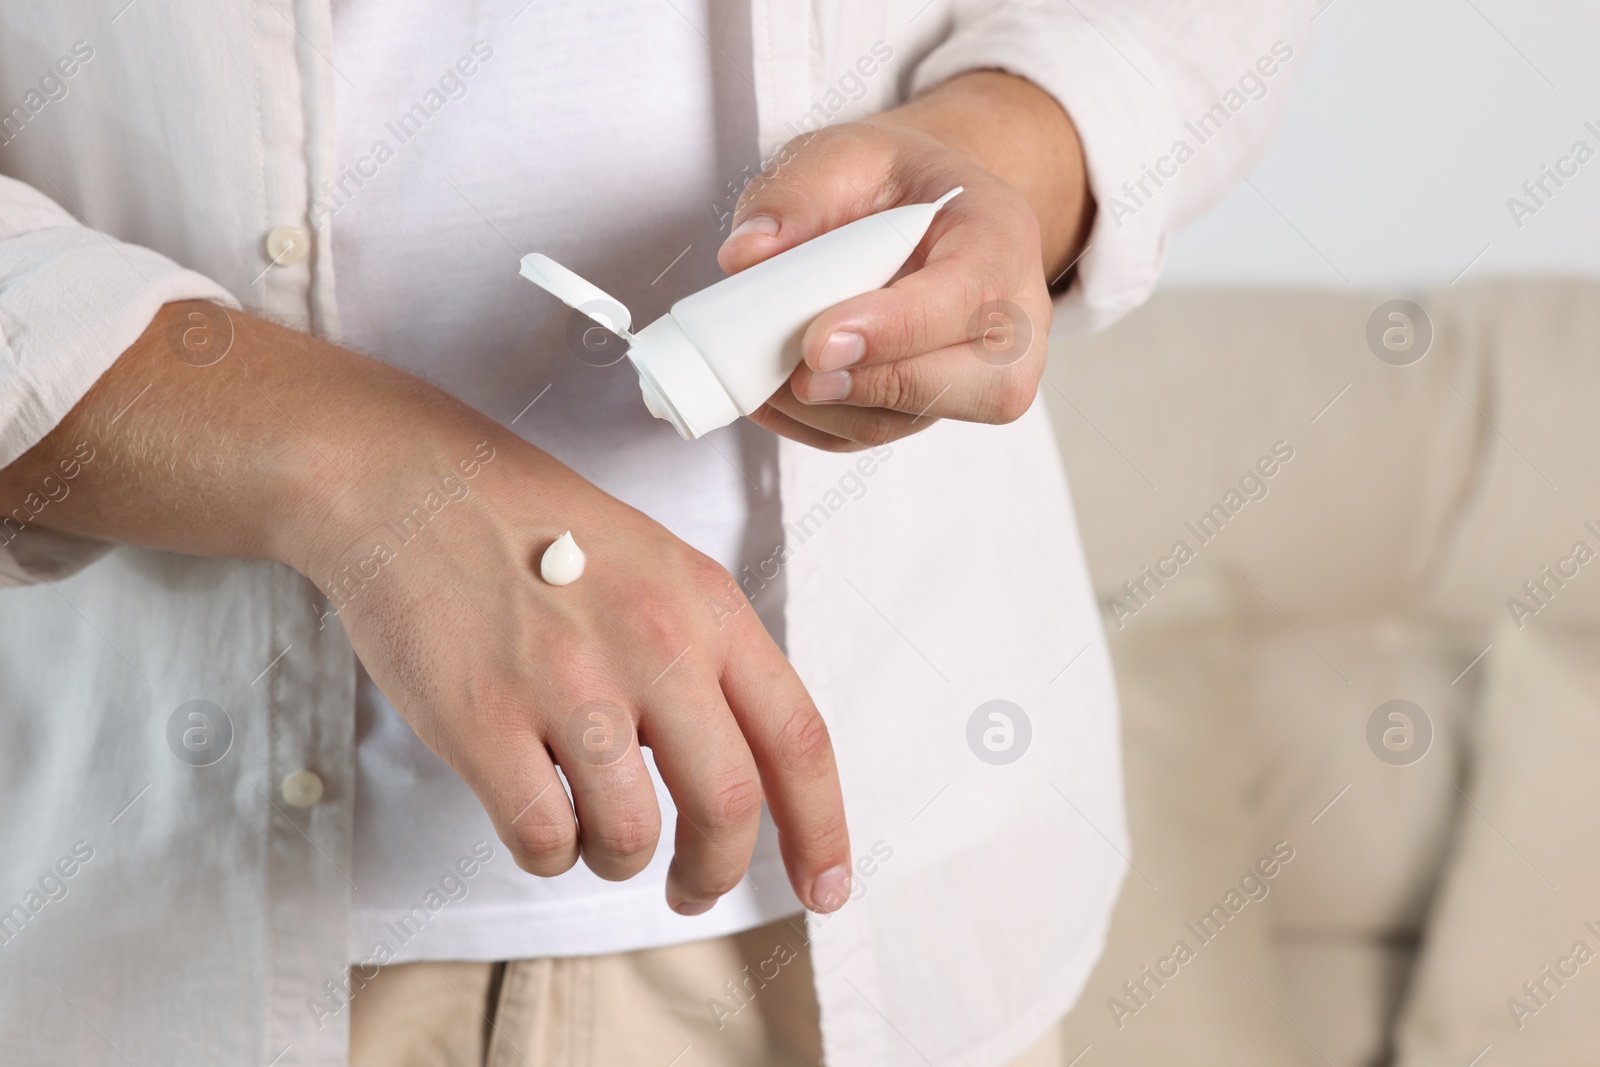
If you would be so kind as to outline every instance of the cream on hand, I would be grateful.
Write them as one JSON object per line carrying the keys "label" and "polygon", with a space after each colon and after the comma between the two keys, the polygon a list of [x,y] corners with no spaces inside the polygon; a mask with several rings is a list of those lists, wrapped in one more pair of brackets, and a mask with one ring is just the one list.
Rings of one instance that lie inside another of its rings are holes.
{"label": "cream on hand", "polygon": [[931,203],[898,207],[863,218],[816,237],[676,302],[667,313],[637,333],[630,333],[631,315],[620,303],[589,282],[540,253],[529,254],[521,260],[521,274],[629,343],[628,355],[638,373],[646,406],[654,416],[670,422],[684,439],[693,439],[755,411],[786,382],[801,360],[800,341],[806,327],[818,314],[835,304],[886,285],[910,257],[943,205],[962,191],[960,186]]}
{"label": "cream on hand", "polygon": [[586,563],[586,555],[576,543],[570,531],[566,531],[547,548],[540,559],[540,573],[545,582],[555,586],[562,586],[573,583],[583,574]]}

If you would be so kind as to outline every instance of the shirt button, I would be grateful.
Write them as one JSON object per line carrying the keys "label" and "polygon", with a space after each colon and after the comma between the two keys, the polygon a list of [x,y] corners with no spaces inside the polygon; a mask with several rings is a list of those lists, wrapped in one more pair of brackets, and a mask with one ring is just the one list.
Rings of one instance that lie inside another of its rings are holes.
{"label": "shirt button", "polygon": [[266,242],[266,251],[273,264],[279,266],[292,266],[305,260],[310,251],[310,240],[305,231],[296,226],[280,226],[267,233]]}
{"label": "shirt button", "polygon": [[292,807],[304,809],[313,806],[322,798],[324,791],[324,784],[320,776],[311,770],[304,769],[288,774],[282,781],[280,788],[283,800]]}

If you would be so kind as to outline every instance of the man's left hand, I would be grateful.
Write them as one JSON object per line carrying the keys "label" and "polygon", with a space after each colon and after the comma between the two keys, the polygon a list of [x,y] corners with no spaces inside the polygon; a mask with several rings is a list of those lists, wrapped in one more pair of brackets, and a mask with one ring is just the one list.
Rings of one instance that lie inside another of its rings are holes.
{"label": "man's left hand", "polygon": [[780,150],[774,164],[748,185],[734,213],[734,229],[719,251],[719,264],[731,274],[853,220],[900,205],[930,202],[959,185],[965,190],[942,209],[905,269],[889,286],[840,303],[817,316],[802,337],[803,362],[788,383],[750,418],[771,431],[820,448],[844,452],[896,440],[944,418],[987,423],[1013,422],[1032,406],[1045,365],[1051,313],[1050,283],[1078,257],[1094,213],[1078,137],[1070,119],[1053,98],[1023,78],[986,70],[956,77],[895,110],[802,136]]}

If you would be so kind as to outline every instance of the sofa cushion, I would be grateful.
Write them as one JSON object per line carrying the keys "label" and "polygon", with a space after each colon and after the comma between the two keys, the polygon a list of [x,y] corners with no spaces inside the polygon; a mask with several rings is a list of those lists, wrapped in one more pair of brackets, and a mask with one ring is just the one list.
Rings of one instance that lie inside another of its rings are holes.
{"label": "sofa cushion", "polygon": [[1288,837],[1300,851],[1299,876],[1285,884],[1273,903],[1278,929],[1292,937],[1417,938],[1433,896],[1459,799],[1455,789],[1465,758],[1463,737],[1473,711],[1478,673],[1462,671],[1483,644],[1478,634],[1455,635],[1437,625],[1413,619],[1381,617],[1326,619],[1308,613],[1291,625],[1280,619],[1249,624],[1244,645],[1244,702],[1259,761],[1253,770],[1249,796],[1265,837]]}
{"label": "sofa cushion", "polygon": [[[1252,580],[1273,608],[1254,597],[1241,604],[1245,611],[1265,617],[1308,611],[1374,613],[1409,607],[1468,486],[1480,427],[1485,346],[1465,343],[1455,317],[1435,315],[1433,346],[1423,360],[1399,367],[1376,358],[1365,337],[1370,318],[1393,295],[1221,290],[1162,292],[1106,335],[1057,340],[1042,395],[1052,409],[1072,481],[1086,551],[1097,590],[1133,610],[1170,615],[1181,602],[1176,593],[1200,567],[1238,573]],[[1169,563],[1180,541],[1194,554],[1190,562]],[[1144,570],[1177,573],[1162,586]],[[1129,597],[1126,582],[1143,589]]]}
{"label": "sofa cushion", "polygon": [[1600,629],[1518,633],[1509,624],[1496,635],[1496,656],[1486,662],[1486,692],[1475,744],[1476,760],[1438,903],[1430,916],[1418,971],[1399,1027],[1399,1067],[1463,1067],[1492,1046],[1493,1062],[1550,1067],[1594,1063],[1600,1046],[1600,853],[1593,833],[1600,807]]}
{"label": "sofa cushion", "polygon": [[1143,1067],[1157,1063],[1181,1063],[1195,1067],[1280,1066],[1318,1061],[1274,1007],[1287,1001],[1270,946],[1272,897],[1297,873],[1298,853],[1259,845],[1248,793],[1255,746],[1240,711],[1238,631],[1222,619],[1179,626],[1152,625],[1111,639],[1122,705],[1133,870],[1124,883],[1105,951],[1062,1031],[1068,1057],[1087,1051],[1097,1067]]}
{"label": "sofa cushion", "polygon": [[1281,938],[1276,945],[1289,996],[1288,1013],[1325,1062],[1337,1067],[1372,1067],[1389,1062],[1392,1026],[1414,958],[1415,946],[1407,941],[1336,936]]}
{"label": "sofa cushion", "polygon": [[1446,530],[1436,570],[1423,601],[1434,615],[1465,621],[1513,620],[1521,628],[1545,628],[1567,624],[1600,625],[1600,443],[1595,434],[1595,413],[1600,383],[1600,282],[1546,280],[1498,283],[1439,295],[1437,306],[1461,344],[1484,355],[1475,361],[1484,371],[1474,469],[1457,519]]}

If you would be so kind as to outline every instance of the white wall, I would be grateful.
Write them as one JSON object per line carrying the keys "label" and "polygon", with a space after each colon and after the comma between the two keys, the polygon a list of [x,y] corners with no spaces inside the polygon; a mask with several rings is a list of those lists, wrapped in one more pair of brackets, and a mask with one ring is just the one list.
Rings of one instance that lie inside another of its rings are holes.
{"label": "white wall", "polygon": [[[1278,138],[1249,181],[1180,233],[1173,242],[1163,285],[1233,284],[1397,288],[1448,284],[1482,253],[1465,278],[1563,273],[1600,276],[1600,3],[1595,0],[1335,0],[1322,8]],[[1581,139],[1597,154],[1518,229],[1505,201]]]}

